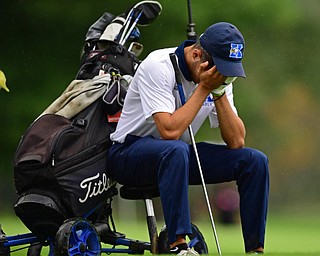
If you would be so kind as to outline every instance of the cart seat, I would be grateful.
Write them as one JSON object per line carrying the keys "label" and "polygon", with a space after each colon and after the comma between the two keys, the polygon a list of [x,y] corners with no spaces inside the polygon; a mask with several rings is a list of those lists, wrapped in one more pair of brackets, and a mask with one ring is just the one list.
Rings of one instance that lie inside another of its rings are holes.
{"label": "cart seat", "polygon": [[154,198],[160,196],[159,191],[159,189],[157,185],[139,186],[129,186],[125,185],[120,188],[120,196],[125,199],[132,200],[137,200],[141,199],[142,200]]}

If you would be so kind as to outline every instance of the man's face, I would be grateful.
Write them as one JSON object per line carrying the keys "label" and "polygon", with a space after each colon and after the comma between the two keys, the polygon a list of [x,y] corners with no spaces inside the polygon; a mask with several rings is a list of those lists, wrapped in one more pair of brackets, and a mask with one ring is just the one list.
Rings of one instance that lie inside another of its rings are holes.
{"label": "man's face", "polygon": [[[215,64],[212,59],[212,58],[207,56],[205,59],[202,54],[198,56],[195,56],[191,65],[191,74],[192,78],[195,83],[199,83],[200,81],[200,77],[201,73],[208,70],[212,68]],[[225,84],[227,85],[235,81],[237,77],[225,77],[223,84]],[[200,65],[208,60],[208,64],[205,69],[200,69]]]}
{"label": "man's face", "polygon": [[200,67],[201,61],[199,58],[198,60],[194,60],[191,65],[191,75],[192,79],[196,84],[200,82]]}
{"label": "man's face", "polygon": [[[201,49],[195,48],[193,51],[192,56],[191,69],[190,71],[192,79],[195,83],[199,83],[200,81],[200,75],[204,70],[202,69],[201,71],[200,66],[200,65],[208,60],[208,56],[205,55]],[[209,61],[209,63],[205,70],[207,70],[213,67],[214,64],[213,61]],[[211,60],[213,59],[211,58],[210,58]]]}
{"label": "man's face", "polygon": [[200,67],[201,64],[207,61],[200,57],[197,57],[196,59],[195,57],[191,65],[191,74],[192,78],[195,83],[199,83],[200,81],[200,77],[201,73],[212,68],[214,65],[213,60],[207,62],[209,62],[206,68],[201,70]]}

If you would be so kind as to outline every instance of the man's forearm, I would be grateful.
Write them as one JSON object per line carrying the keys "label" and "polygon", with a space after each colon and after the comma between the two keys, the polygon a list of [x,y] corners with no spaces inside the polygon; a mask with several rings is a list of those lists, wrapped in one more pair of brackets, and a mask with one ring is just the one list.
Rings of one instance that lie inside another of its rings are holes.
{"label": "man's forearm", "polygon": [[187,101],[184,105],[171,114],[169,113],[157,113],[153,115],[156,124],[160,134],[163,139],[179,139],[184,132],[188,129],[188,127],[192,122],[199,111],[209,93],[209,90],[201,87],[198,87],[193,94]]}
{"label": "man's forearm", "polygon": [[215,101],[215,104],[217,112],[221,136],[229,148],[234,149],[243,147],[245,143],[245,135],[246,133],[244,124],[241,119],[241,118],[236,115],[233,110],[225,94],[221,98]]}

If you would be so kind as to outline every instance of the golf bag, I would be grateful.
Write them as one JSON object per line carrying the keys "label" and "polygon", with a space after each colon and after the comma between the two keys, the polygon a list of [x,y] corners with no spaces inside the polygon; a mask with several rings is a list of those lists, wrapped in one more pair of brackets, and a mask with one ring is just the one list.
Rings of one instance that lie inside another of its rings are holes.
{"label": "golf bag", "polygon": [[105,102],[100,98],[94,102],[71,119],[55,114],[46,114],[38,118],[29,128],[21,140],[14,157],[14,179],[17,192],[20,196],[14,208],[17,215],[31,231],[39,235],[54,235],[65,219],[76,216],[86,216],[94,222],[97,215],[91,214],[103,206],[108,197],[113,196],[115,183],[109,176],[107,169],[107,152],[111,145],[109,135],[115,128],[115,124],[109,123],[106,114]]}
{"label": "golf bag", "polygon": [[107,169],[107,160],[108,151],[112,144],[109,136],[115,129],[129,84],[139,63],[135,54],[127,49],[125,45],[127,39],[132,41],[140,37],[136,26],[139,15],[141,21],[139,25],[148,25],[161,13],[161,5],[155,1],[143,1],[127,11],[125,15],[115,16],[107,12],[91,26],[87,32],[84,49],[79,70],[75,78],[65,90],[30,126],[22,137],[15,153],[13,161],[14,171],[14,181],[19,198],[14,208],[16,214],[29,229],[40,238],[53,237],[65,219],[76,217],[84,217],[95,223],[103,222],[111,217],[111,199],[117,193],[115,181],[110,176]]}
{"label": "golf bag", "polygon": [[[73,217],[85,217],[93,222],[98,221],[110,198],[116,193],[116,182],[108,175],[107,164],[107,153],[112,144],[109,136],[115,129],[117,123],[115,115],[121,110],[128,85],[127,80],[123,78],[119,72],[119,66],[105,61],[104,64],[110,64],[110,68],[100,76],[92,75],[92,79],[77,79],[71,82],[64,92],[31,124],[21,139],[13,159],[15,185],[19,198],[14,208],[16,214],[29,229],[39,237],[51,237],[55,235],[64,220]],[[95,70],[102,70],[101,62],[99,58],[91,59],[90,66]],[[86,75],[90,74],[90,70],[86,70]],[[128,70],[134,64],[130,63]],[[84,70],[82,65],[80,70]]]}
{"label": "golf bag", "polygon": [[29,229],[39,237],[53,237],[65,219],[73,217],[85,217],[94,222],[106,217],[102,213],[116,191],[116,183],[109,174],[107,168],[107,153],[112,144],[109,136],[115,129],[117,123],[114,114],[118,114],[122,107],[128,83],[118,72],[112,70],[112,74],[108,73],[85,80],[73,80],[66,89],[30,126],[22,137],[15,153],[13,161],[14,169],[14,179],[17,192],[20,197],[14,207],[16,214]]}

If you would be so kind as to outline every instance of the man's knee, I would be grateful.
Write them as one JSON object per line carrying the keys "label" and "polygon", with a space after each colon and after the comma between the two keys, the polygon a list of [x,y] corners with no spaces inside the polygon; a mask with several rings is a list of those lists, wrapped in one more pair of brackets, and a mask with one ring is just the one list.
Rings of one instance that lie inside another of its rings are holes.
{"label": "man's knee", "polygon": [[171,140],[173,141],[168,141],[168,143],[166,153],[168,155],[173,155],[181,157],[189,157],[190,149],[189,145],[186,143],[182,141],[178,140]]}
{"label": "man's knee", "polygon": [[254,160],[260,167],[264,167],[265,168],[261,168],[264,169],[268,170],[268,157],[262,152],[258,150],[254,150],[253,156]]}
{"label": "man's knee", "polygon": [[250,148],[244,148],[244,154],[246,159],[247,165],[246,171],[255,172],[258,174],[258,173],[262,176],[267,176],[269,175],[268,162],[268,157],[262,152],[258,150]]}

